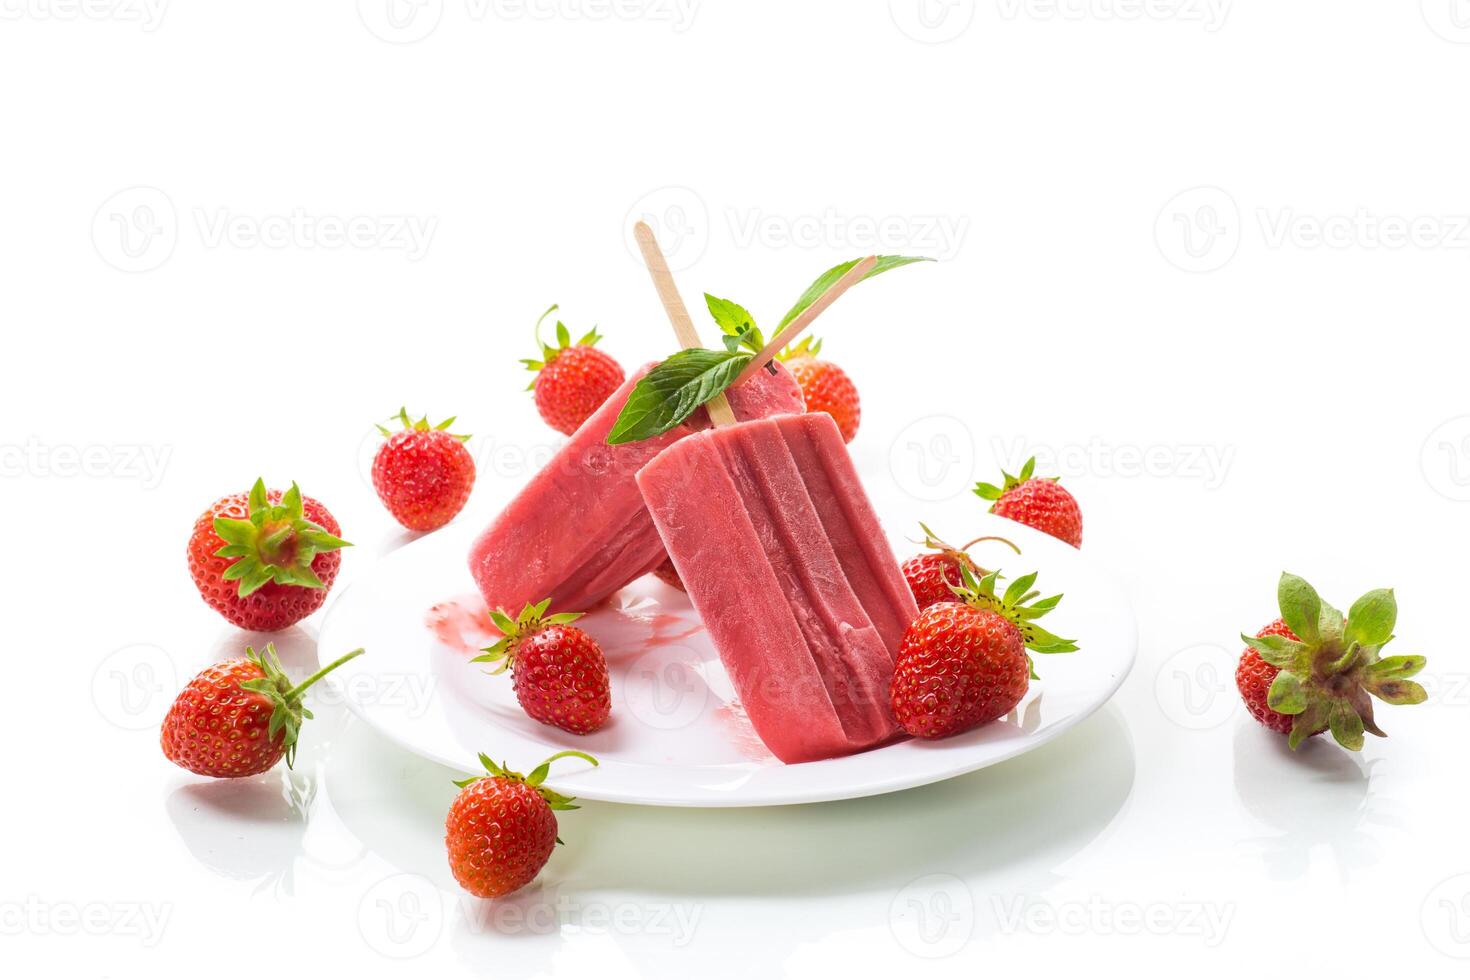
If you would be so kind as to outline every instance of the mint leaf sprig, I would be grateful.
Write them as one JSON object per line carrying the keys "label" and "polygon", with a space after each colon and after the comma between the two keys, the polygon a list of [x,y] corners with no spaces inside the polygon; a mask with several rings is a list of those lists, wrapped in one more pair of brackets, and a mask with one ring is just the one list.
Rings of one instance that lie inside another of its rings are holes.
{"label": "mint leaf sprig", "polygon": [[[727,390],[756,356],[764,351],[766,341],[752,314],[741,304],[705,293],[706,306],[722,333],[723,351],[695,348],[683,349],[656,366],[636,384],[606,440],[611,446],[654,438],[678,426],[709,400]],[[808,309],[863,259],[859,258],[836,265],[814,280],[779,324],[778,332]],[[863,280],[891,269],[934,259],[903,256],[879,256],[873,269]]]}

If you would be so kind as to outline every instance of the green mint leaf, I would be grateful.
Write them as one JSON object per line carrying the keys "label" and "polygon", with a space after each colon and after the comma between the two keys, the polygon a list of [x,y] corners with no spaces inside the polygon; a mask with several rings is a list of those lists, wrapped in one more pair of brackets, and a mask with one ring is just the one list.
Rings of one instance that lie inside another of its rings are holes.
{"label": "green mint leaf", "polygon": [[740,304],[705,293],[706,304],[713,319],[727,337],[737,338],[740,344],[757,354],[764,346],[764,339],[751,314]]}
{"label": "green mint leaf", "polygon": [[[797,302],[781,321],[777,329],[783,328],[809,307],[835,283],[863,259],[859,258],[835,266],[824,273],[805,291]],[[935,260],[922,257],[890,256],[879,256],[877,263],[864,279],[868,279],[881,273],[909,264]]]}
{"label": "green mint leaf", "polygon": [[639,441],[661,435],[683,422],[701,406],[727,389],[751,360],[752,354],[692,348],[675,353],[653,369],[636,384],[607,438],[609,446]]}

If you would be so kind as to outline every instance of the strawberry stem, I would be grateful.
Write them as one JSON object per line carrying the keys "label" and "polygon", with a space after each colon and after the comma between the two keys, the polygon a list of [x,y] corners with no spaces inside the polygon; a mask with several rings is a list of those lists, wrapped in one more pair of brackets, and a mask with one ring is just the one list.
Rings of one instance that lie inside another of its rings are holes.
{"label": "strawberry stem", "polygon": [[285,697],[288,701],[298,699],[305,691],[322,678],[347,662],[363,654],[366,649],[360,648],[340,657],[317,671],[286,692]]}
{"label": "strawberry stem", "polygon": [[1019,555],[1022,553],[1020,548],[1008,539],[1000,536],[989,535],[976,538],[961,547],[959,551],[967,551],[975,545],[980,543],[994,541],[1003,543],[1013,550],[1015,554]]}

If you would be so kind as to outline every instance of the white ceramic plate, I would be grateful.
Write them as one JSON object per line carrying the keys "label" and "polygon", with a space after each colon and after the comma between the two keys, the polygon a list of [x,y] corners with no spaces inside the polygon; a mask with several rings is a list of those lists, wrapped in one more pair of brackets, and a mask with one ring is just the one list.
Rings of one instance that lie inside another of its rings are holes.
{"label": "white ceramic plate", "polygon": [[[608,660],[613,693],[613,718],[605,729],[583,738],[531,721],[516,704],[509,675],[491,676],[469,659],[495,638],[464,561],[476,528],[454,525],[391,554],[335,597],[327,612],[318,642],[323,661],[360,645],[369,651],[329,677],[356,713],[387,738],[417,754],[468,773],[482,772],[476,757],[480,750],[524,772],[557,751],[575,747],[599,758],[600,768],[572,759],[559,761],[549,782],[562,792],[589,799],[649,805],[716,807],[808,803],[880,794],[943,780],[1012,758],[1048,742],[1096,711],[1120,686],[1136,655],[1136,630],[1129,604],[1116,578],[1097,569],[1075,548],[986,514],[975,533],[1003,533],[1022,546],[1023,555],[1003,562],[1008,574],[1039,570],[1045,593],[1065,592],[1063,604],[1045,621],[1053,632],[1079,640],[1080,653],[1036,657],[1041,678],[1011,716],[952,739],[930,742],[912,740],[844,758],[786,766],[768,754],[733,700],[729,681],[697,616],[683,594],[650,577],[637,581],[577,623],[600,641]],[[913,543],[894,541],[901,557],[915,552]]]}

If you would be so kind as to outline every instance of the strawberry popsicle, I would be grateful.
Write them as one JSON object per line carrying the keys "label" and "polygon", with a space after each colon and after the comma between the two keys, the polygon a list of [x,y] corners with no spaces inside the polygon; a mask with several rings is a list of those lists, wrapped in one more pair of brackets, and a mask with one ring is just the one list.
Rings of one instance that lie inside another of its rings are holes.
{"label": "strawberry popsicle", "polygon": [[[635,482],[636,472],[660,451],[709,423],[703,411],[657,438],[611,446],[605,441],[635,385],[655,364],[649,364],[632,373],[512,501],[474,544],[468,565],[488,606],[516,613],[525,605],[551,598],[551,611],[583,612],[664,561],[664,549]],[[756,419],[779,413],[803,412],[804,403],[800,388],[784,367],[777,366],[775,375],[763,371],[727,392],[737,418]]]}
{"label": "strawberry popsicle", "polygon": [[889,709],[889,688],[900,637],[918,614],[916,603],[862,486],[835,422],[825,413],[779,416],[698,432],[666,448],[638,473],[636,481],[665,545],[760,738],[782,762],[795,763],[859,752],[893,739],[899,731]]}

